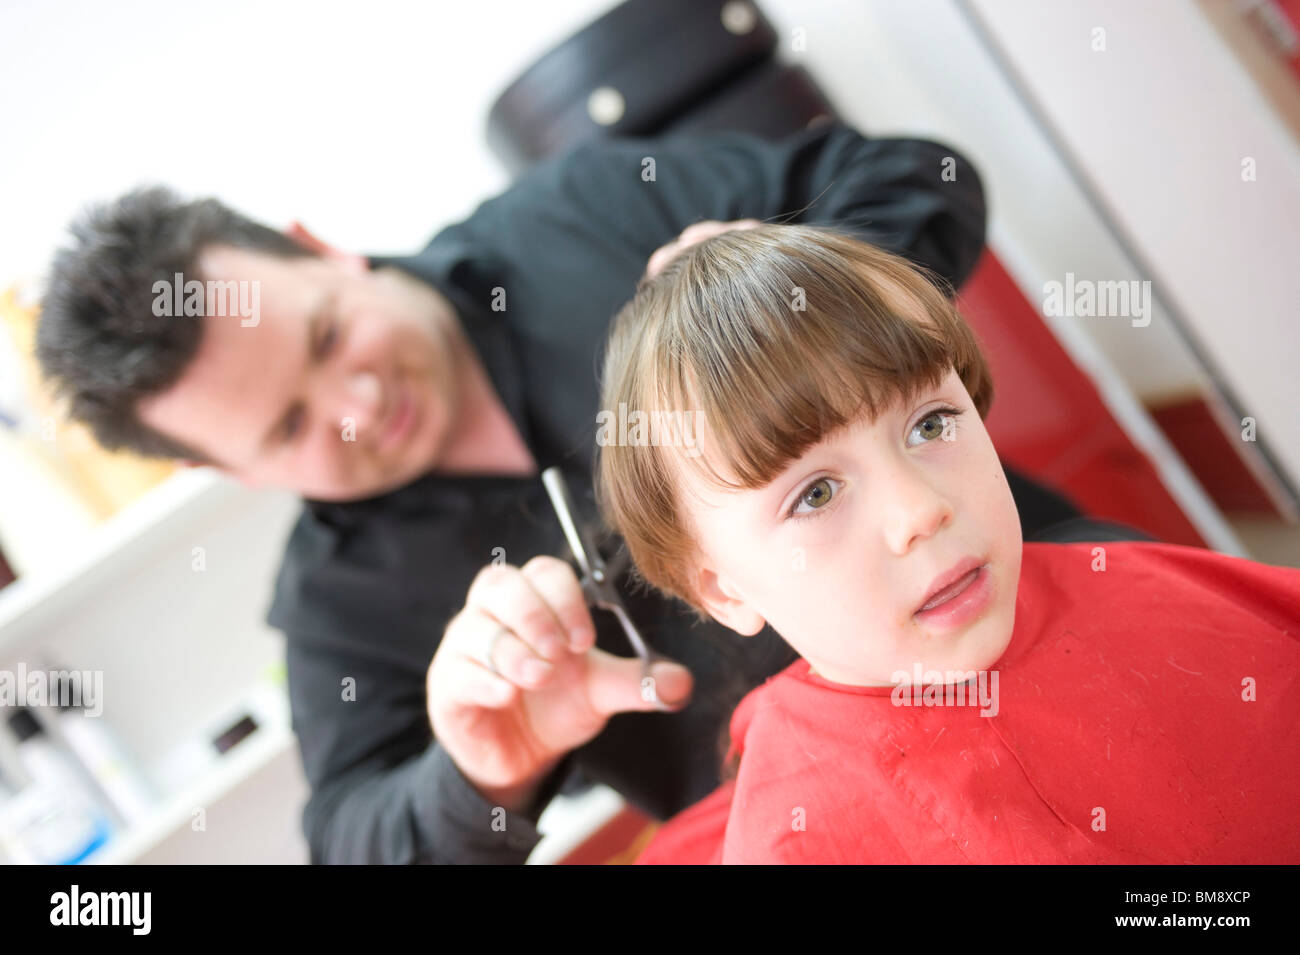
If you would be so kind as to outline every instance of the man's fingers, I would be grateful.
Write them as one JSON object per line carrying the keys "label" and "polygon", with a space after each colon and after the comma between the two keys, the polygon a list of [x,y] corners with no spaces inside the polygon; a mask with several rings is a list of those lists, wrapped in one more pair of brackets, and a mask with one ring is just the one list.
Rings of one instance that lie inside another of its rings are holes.
{"label": "man's fingers", "polygon": [[480,662],[467,657],[461,657],[452,662],[447,672],[447,685],[456,685],[456,702],[460,704],[472,704],[488,709],[502,709],[513,703],[521,689],[517,686],[486,669]]}
{"label": "man's fingers", "polygon": [[469,650],[465,655],[490,672],[485,656],[490,652],[490,660],[499,674],[514,685],[528,689],[540,688],[548,681],[554,672],[554,664],[538,656],[532,648],[512,633],[502,631],[499,623],[489,636],[478,641],[480,645]]}
{"label": "man's fingers", "polygon": [[683,245],[691,245],[723,233],[734,230],[747,230],[761,225],[759,220],[751,218],[727,221],[704,220],[687,227],[680,235],[678,242]]}
{"label": "man's fingers", "polygon": [[[520,688],[504,675],[500,662],[509,654],[508,635],[495,636],[501,629],[500,623],[471,607],[458,615],[449,626],[429,671],[429,699],[461,705],[476,705],[494,709],[504,708],[513,701]],[[492,658],[501,674],[494,673],[482,659],[490,646],[492,651]],[[514,670],[518,663],[507,664]],[[524,646],[524,653],[531,654]]]}
{"label": "man's fingers", "polygon": [[643,661],[638,658],[616,657],[597,648],[588,652],[588,695],[594,710],[605,716],[626,711],[646,711],[659,709],[661,703],[676,710],[688,702],[693,686],[693,680],[689,670],[677,663],[656,662],[649,674],[644,672]]}
{"label": "man's fingers", "polygon": [[568,652],[569,638],[554,610],[538,592],[527,577],[517,568],[507,565],[485,567],[474,580],[467,597],[467,605],[478,609],[497,620],[533,650],[541,658],[550,661],[560,660]]}
{"label": "man's fingers", "polygon": [[449,654],[454,658],[438,669],[441,682],[430,690],[447,692],[453,687],[456,701],[479,703],[496,709],[512,701],[516,689],[536,689],[546,684],[554,673],[554,665],[544,660],[500,622],[477,608],[466,608],[444,637],[444,646],[439,649],[439,654]]}
{"label": "man's fingers", "polygon": [[679,236],[678,242],[683,245],[690,245],[725,230],[728,224],[714,220],[704,220],[686,227]]}
{"label": "man's fingers", "polygon": [[648,261],[646,272],[648,276],[653,277],[657,275],[679,251],[679,247],[677,241],[657,248]]}
{"label": "man's fingers", "polygon": [[551,607],[567,636],[569,651],[578,653],[585,652],[595,645],[596,631],[579,581],[570,564],[551,556],[538,556],[529,561],[520,571],[542,599]]}
{"label": "man's fingers", "polygon": [[734,230],[746,230],[762,226],[761,220],[751,218],[729,221],[703,220],[686,227],[674,241],[658,248],[651,256],[647,264],[646,274],[650,277],[654,277],[678,255],[687,248],[709,238]]}

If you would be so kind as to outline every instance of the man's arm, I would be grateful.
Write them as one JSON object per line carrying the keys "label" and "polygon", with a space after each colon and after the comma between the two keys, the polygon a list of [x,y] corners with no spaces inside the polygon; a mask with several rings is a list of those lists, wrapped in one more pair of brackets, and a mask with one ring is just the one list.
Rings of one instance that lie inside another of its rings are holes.
{"label": "man's arm", "polygon": [[[929,268],[958,288],[973,270],[985,243],[986,214],[983,187],[974,167],[956,150],[924,139],[869,139],[841,122],[829,122],[775,142],[736,132],[589,142],[535,168],[508,193],[481,206],[473,221],[475,230],[500,242],[537,233],[519,227],[525,220],[558,233],[585,233],[591,244],[627,259],[638,275],[651,254],[696,221],[744,219],[836,226]],[[517,256],[539,256],[537,247],[517,250]]]}
{"label": "man's arm", "polygon": [[665,206],[683,228],[700,217],[724,220],[752,217],[768,222],[834,225],[930,268],[958,288],[973,270],[985,242],[986,212],[982,184],[973,166],[957,151],[936,142],[906,138],[870,139],[843,123],[827,123],[775,143],[740,134],[722,134],[710,140],[683,138],[666,142],[656,163],[656,182],[666,185]]}
{"label": "man's arm", "polygon": [[[424,695],[424,674],[398,666],[379,665],[371,658],[311,646],[289,633],[288,672],[294,724],[311,793],[302,818],[312,863],[479,863],[522,864],[539,839],[535,820],[567,775],[568,761],[559,764],[526,812],[513,812],[492,805],[476,791],[430,734]],[[375,645],[358,633],[355,646]]]}

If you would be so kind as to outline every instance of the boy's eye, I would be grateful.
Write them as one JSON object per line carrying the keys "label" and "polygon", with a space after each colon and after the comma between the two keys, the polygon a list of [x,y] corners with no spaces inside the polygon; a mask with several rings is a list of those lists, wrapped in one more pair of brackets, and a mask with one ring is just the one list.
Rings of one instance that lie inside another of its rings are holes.
{"label": "boy's eye", "polygon": [[920,433],[922,437],[922,443],[944,436],[945,431],[950,425],[955,428],[956,420],[962,413],[960,410],[949,407],[943,407],[929,413],[917,423],[913,429],[913,433]]}
{"label": "boy's eye", "polygon": [[[789,516],[798,519],[814,511],[822,511],[833,497],[832,479],[826,478],[821,478],[811,484],[802,492],[789,512]],[[802,509],[806,504],[806,509]]]}
{"label": "boy's eye", "polygon": [[[817,512],[825,512],[836,491],[832,486],[842,483],[829,478],[820,478],[807,486],[801,493],[789,512],[788,517],[802,519],[812,516]],[[961,410],[945,406],[928,413],[916,423],[911,433],[922,434],[922,443],[942,437],[949,427],[955,427],[956,419],[963,413]]]}

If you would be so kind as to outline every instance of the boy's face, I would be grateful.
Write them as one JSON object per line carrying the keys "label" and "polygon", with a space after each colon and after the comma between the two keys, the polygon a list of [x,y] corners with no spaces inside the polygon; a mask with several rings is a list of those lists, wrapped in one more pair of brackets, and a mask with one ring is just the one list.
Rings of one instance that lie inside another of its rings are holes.
{"label": "boy's face", "polygon": [[[740,633],[752,636],[768,622],[826,679],[851,685],[890,685],[897,670],[969,671],[993,666],[1009,643],[1013,626],[1022,544],[1018,515],[1000,463],[983,424],[959,376],[951,370],[941,385],[905,407],[897,404],[871,423],[865,418],[825,438],[763,489],[732,492],[712,486],[687,467],[678,466],[679,498],[695,528],[702,557],[696,578],[699,597],[713,617]],[[981,568],[957,595],[927,612],[919,612],[936,586],[970,563]],[[706,455],[709,422],[703,422]]]}

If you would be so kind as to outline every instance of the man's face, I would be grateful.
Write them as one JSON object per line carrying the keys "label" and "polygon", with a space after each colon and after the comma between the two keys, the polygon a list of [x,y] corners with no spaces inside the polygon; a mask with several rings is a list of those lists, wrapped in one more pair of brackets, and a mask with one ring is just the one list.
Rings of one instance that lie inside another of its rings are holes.
{"label": "man's face", "polygon": [[427,285],[393,270],[369,271],[360,257],[284,259],[226,246],[213,246],[202,252],[197,265],[204,281],[259,281],[260,316],[256,324],[244,324],[239,317],[174,318],[205,323],[201,346],[180,379],[171,388],[141,401],[137,409],[144,423],[208,456],[228,473],[251,484],[287,488],[318,500],[362,499],[401,486],[431,469],[450,435],[459,393],[454,372],[458,320],[445,300]]}
{"label": "man's face", "polygon": [[[741,633],[754,634],[767,621],[826,679],[853,685],[889,685],[898,670],[968,671],[991,667],[1009,644],[1014,620],[1022,544],[1017,511],[995,450],[961,379],[952,371],[940,386],[906,407],[896,405],[872,423],[864,419],[827,437],[763,489],[735,492],[719,490],[679,465],[680,499],[695,527],[703,558],[699,569],[699,595],[715,618]],[[936,583],[970,557],[982,568],[961,594],[928,613],[918,613]]]}

